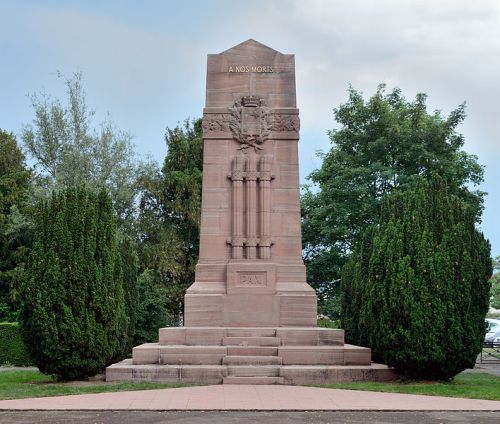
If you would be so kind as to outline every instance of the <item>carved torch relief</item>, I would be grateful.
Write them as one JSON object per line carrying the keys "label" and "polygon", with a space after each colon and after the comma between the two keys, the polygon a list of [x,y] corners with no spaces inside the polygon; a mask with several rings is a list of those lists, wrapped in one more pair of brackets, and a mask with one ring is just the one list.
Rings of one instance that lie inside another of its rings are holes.
{"label": "carved torch relief", "polygon": [[230,110],[229,121],[229,127],[235,140],[241,144],[240,153],[233,158],[232,171],[228,176],[232,181],[232,192],[233,216],[232,237],[227,242],[232,245],[232,259],[269,259],[272,242],[270,238],[270,219],[271,203],[270,183],[274,176],[271,172],[272,157],[261,154],[262,144],[270,138],[270,109],[265,106],[264,100],[257,96],[246,96],[236,101]]}

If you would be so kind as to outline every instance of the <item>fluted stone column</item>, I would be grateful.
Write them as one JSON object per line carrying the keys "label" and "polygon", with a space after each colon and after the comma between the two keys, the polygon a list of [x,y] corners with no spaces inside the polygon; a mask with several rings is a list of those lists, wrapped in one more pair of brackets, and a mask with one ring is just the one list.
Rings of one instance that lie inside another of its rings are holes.
{"label": "fluted stone column", "polygon": [[257,156],[253,153],[249,153],[246,163],[246,220],[247,224],[246,239],[245,246],[246,244],[246,259],[257,259],[257,200],[257,175],[258,177],[257,168]]}
{"label": "fluted stone column", "polygon": [[271,189],[270,185],[272,177],[271,172],[271,156],[265,155],[260,158],[259,169],[259,192],[260,200],[259,204],[260,208],[260,230],[259,253],[260,259],[269,259],[271,256],[271,245],[272,243],[270,237],[270,213]]}
{"label": "fluted stone column", "polygon": [[233,206],[232,229],[232,237],[231,241],[232,249],[232,259],[243,259],[243,245],[244,237],[243,233],[244,215],[243,216],[244,208],[244,195],[243,186],[244,172],[246,160],[246,157],[242,155],[236,155],[233,160],[233,168],[230,177],[232,181],[232,198]]}

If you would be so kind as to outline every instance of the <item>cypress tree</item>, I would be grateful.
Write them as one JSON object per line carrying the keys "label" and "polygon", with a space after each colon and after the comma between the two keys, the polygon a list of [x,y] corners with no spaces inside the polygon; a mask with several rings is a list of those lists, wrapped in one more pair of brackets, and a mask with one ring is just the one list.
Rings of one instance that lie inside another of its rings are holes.
{"label": "cypress tree", "polygon": [[481,349],[489,298],[489,280],[492,270],[489,243],[475,227],[475,212],[461,200],[447,192],[446,184],[437,176],[429,181],[421,181],[415,190],[388,195],[382,202],[379,222],[368,230],[352,254],[343,270],[342,281],[342,319],[349,341],[371,347],[375,358],[397,368],[406,375],[413,378],[449,379],[466,368],[472,368]]}
{"label": "cypress tree", "polygon": [[129,355],[134,344],[134,337],[136,329],[137,320],[138,298],[138,259],[137,248],[134,240],[127,236],[123,236],[118,244],[119,255],[117,255],[118,263],[117,267],[118,277],[123,281],[124,299],[124,304],[126,320],[126,331],[127,337],[123,340],[122,347],[119,353],[118,357],[125,357]]}
{"label": "cypress tree", "polygon": [[94,375],[105,367],[116,353],[126,336],[125,331],[124,297],[120,271],[116,270],[117,259],[116,229],[111,200],[104,189],[97,194],[83,187],[78,187],[53,194],[50,201],[41,201],[37,206],[34,218],[35,225],[33,248],[27,271],[27,277],[22,290],[21,322],[24,338],[37,365],[42,372],[56,376],[60,379],[76,379]]}

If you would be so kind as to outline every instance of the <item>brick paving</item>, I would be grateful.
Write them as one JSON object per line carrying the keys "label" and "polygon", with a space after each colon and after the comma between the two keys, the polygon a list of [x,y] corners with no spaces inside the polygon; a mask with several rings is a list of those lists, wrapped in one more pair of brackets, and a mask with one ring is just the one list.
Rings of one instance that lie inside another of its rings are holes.
{"label": "brick paving", "polygon": [[8,400],[0,401],[0,410],[185,410],[227,410],[248,410],[263,411],[267,410],[306,411],[320,410],[329,411],[365,410],[380,411],[500,411],[500,401],[495,401],[442,397],[331,389],[296,386],[285,386],[215,385],[168,389],[122,392]]}

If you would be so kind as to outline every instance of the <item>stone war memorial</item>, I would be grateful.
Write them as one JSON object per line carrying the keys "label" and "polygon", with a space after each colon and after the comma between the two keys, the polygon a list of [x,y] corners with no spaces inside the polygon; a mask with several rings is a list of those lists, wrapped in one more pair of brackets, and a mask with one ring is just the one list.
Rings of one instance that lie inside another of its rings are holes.
{"label": "stone war memorial", "polygon": [[344,344],[344,330],[317,328],[317,300],[315,292],[306,282],[306,272],[301,255],[301,231],[298,163],[299,113],[296,102],[295,70],[294,55],[283,54],[253,40],[249,40],[219,54],[208,54],[206,89],[206,103],[203,115],[203,180],[199,259],[194,283],[188,288],[185,298],[184,327],[159,328],[159,343],[149,343],[133,348],[133,358],[107,367],[106,380],[145,380],[215,384],[305,384],[361,380],[386,380],[394,378],[394,372],[385,366],[371,363],[371,349]]}

